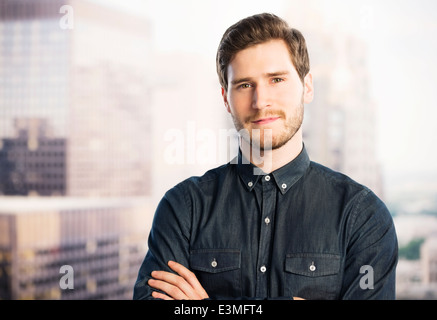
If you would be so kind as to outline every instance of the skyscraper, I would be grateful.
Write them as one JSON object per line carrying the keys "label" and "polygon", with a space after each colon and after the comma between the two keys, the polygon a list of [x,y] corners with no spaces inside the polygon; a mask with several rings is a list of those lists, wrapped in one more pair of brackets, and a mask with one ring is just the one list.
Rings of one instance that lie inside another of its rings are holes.
{"label": "skyscraper", "polygon": [[[74,196],[144,196],[150,193],[150,131],[148,73],[151,46],[148,23],[140,18],[119,12],[82,0],[59,1],[55,0],[30,1],[26,0],[5,0],[0,3],[0,139],[14,139],[18,137],[14,125],[19,119],[40,118],[53,129],[52,138],[65,139],[67,148],[65,161],[66,175],[65,190],[53,190],[54,194],[64,194]],[[68,10],[59,10],[66,6]]]}

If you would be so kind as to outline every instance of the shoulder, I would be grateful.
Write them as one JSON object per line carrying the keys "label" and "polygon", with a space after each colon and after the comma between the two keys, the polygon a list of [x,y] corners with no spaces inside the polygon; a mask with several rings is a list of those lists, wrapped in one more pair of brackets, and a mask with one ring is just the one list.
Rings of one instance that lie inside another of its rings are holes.
{"label": "shoulder", "polygon": [[388,219],[391,219],[390,214],[387,208],[381,199],[370,189],[366,186],[358,182],[344,174],[333,170],[315,162],[311,162],[308,174],[308,179],[312,181],[311,185],[316,185],[321,192],[328,193],[328,196],[332,199],[338,198],[337,199],[345,202],[348,210],[351,214],[354,219],[360,214],[363,216],[363,212]]}
{"label": "shoulder", "polygon": [[331,169],[318,163],[311,161],[309,170],[310,177],[333,185],[333,186],[344,187],[350,188],[358,190],[368,189],[368,188],[354,180],[345,174]]}
{"label": "shoulder", "polygon": [[340,197],[343,199],[350,199],[363,196],[367,194],[372,193],[370,189],[356,181],[347,175],[329,168],[318,163],[311,161],[310,164],[306,179],[309,184],[316,187],[321,192],[330,194],[333,197]]}
{"label": "shoulder", "polygon": [[184,180],[177,185],[177,187],[184,188],[200,187],[204,187],[208,185],[216,183],[220,180],[223,180],[233,169],[234,165],[228,163],[206,171],[203,175],[199,176],[192,176]]}
{"label": "shoulder", "polygon": [[317,192],[323,192],[324,199],[329,199],[328,202],[336,201],[342,205],[342,213],[347,222],[346,236],[350,239],[367,239],[363,242],[373,241],[381,238],[383,234],[389,233],[395,235],[389,239],[394,246],[396,242],[394,226],[392,217],[388,209],[384,203],[372,190],[356,181],[344,174],[335,171],[317,163],[311,162],[310,169],[308,173],[309,179],[313,180],[312,186],[317,186]]}
{"label": "shoulder", "polygon": [[155,214],[155,220],[160,221],[164,224],[175,219],[182,221],[182,219],[187,226],[189,224],[191,213],[196,210],[197,205],[202,203],[208,196],[213,194],[213,189],[218,190],[218,181],[232,169],[232,167],[229,163],[210,170],[205,173],[201,176],[192,176],[180,182],[168,190],[161,199],[157,207]]}
{"label": "shoulder", "polygon": [[180,182],[171,189],[166,192],[166,197],[170,196],[175,195],[183,196],[187,198],[199,193],[203,194],[216,188],[225,181],[229,180],[230,177],[235,177],[235,165],[228,163],[209,170],[200,176],[192,176]]}

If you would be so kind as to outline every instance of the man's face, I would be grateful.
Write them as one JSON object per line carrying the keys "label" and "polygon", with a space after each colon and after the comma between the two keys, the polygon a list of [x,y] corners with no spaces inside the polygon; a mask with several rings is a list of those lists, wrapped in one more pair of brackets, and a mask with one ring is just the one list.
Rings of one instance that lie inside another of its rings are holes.
{"label": "man's face", "polygon": [[304,104],[312,101],[312,78],[310,72],[305,78],[303,85],[295,68],[292,63],[287,45],[283,40],[272,40],[261,44],[253,46],[238,52],[232,60],[228,67],[228,90],[221,89],[226,108],[231,115],[235,126],[238,131],[245,128],[250,136],[241,135],[245,140],[253,146],[264,150],[280,148],[292,138],[300,128],[303,120]]}

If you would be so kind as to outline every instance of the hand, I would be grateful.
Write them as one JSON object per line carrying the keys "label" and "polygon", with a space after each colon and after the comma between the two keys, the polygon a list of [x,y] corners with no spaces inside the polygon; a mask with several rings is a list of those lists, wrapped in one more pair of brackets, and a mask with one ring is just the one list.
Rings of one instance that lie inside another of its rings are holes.
{"label": "hand", "polygon": [[179,263],[170,260],[167,265],[178,274],[175,274],[164,271],[153,271],[151,274],[153,278],[148,281],[149,286],[162,291],[166,294],[154,291],[152,297],[167,300],[201,300],[209,297],[208,295],[198,280],[194,273]]}

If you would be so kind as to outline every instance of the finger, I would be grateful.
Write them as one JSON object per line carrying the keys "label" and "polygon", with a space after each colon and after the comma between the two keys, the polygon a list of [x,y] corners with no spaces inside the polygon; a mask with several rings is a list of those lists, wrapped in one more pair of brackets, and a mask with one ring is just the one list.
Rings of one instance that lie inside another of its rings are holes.
{"label": "finger", "polygon": [[192,293],[193,289],[191,286],[183,277],[176,274],[164,271],[153,271],[151,274],[154,279],[156,279],[161,280],[178,288],[187,296],[188,296]]}
{"label": "finger", "polygon": [[174,299],[162,293],[155,291],[153,293],[152,291],[152,296],[157,299],[170,300],[174,300]]}
{"label": "finger", "polygon": [[187,281],[188,284],[193,288],[196,295],[195,299],[204,299],[209,297],[207,293],[204,289],[203,287],[198,280],[195,274],[189,270],[189,269],[178,263],[173,261],[169,261],[168,264],[171,269],[176,272]]}
{"label": "finger", "polygon": [[150,279],[148,282],[149,286],[162,291],[170,297],[177,300],[181,300],[188,299],[188,298],[185,294],[179,287],[175,286],[168,282],[154,279]]}

